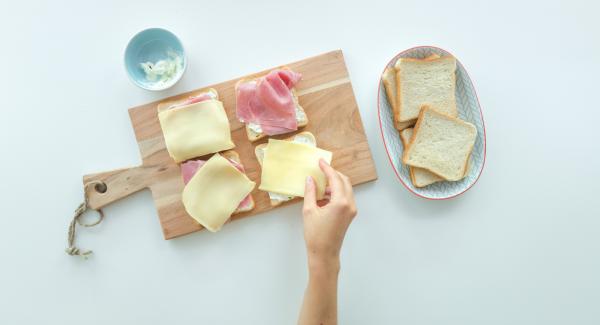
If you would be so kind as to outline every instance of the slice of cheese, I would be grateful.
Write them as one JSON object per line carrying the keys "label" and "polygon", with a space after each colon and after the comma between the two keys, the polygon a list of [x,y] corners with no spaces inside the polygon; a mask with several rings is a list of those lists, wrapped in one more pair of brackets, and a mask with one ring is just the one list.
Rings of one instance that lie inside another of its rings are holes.
{"label": "slice of cheese", "polygon": [[179,162],[196,157],[233,148],[235,146],[231,139],[229,122],[221,101],[215,100],[208,100],[202,102],[162,111],[158,113],[158,115],[169,155],[177,162]]}
{"label": "slice of cheese", "polygon": [[253,189],[255,185],[248,177],[233,166],[229,161],[218,154],[215,154],[199,169],[184,188],[182,195],[182,201],[185,208],[189,215],[208,230],[214,232],[218,231],[236,209],[240,203]]}
{"label": "slice of cheese", "polygon": [[323,198],[326,184],[326,178],[319,166],[319,159],[323,158],[327,163],[331,163],[332,153],[306,144],[273,139],[269,139],[265,152],[262,169],[261,182],[259,189],[266,191],[280,193],[286,195],[304,197],[305,183],[307,176],[312,176],[317,186],[317,199]]}

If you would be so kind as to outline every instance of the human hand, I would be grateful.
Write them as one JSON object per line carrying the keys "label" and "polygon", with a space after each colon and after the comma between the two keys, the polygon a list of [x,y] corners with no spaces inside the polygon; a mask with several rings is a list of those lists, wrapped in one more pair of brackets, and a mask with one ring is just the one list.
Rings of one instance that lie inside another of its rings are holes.
{"label": "human hand", "polygon": [[339,269],[339,255],[345,234],[357,212],[354,200],[352,186],[348,177],[335,170],[321,159],[318,164],[327,177],[330,191],[330,199],[317,202],[316,197],[316,187],[313,179],[309,176],[306,181],[303,210],[304,232],[310,271],[325,267]]}

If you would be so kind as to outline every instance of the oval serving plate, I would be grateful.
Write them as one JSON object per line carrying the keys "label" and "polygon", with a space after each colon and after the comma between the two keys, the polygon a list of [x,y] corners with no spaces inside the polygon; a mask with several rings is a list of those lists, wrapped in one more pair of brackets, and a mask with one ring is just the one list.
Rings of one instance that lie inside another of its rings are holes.
{"label": "oval serving plate", "polygon": [[[484,167],[486,154],[486,138],[483,117],[476,92],[465,68],[457,58],[456,77],[456,96],[459,118],[476,126],[477,130],[477,136],[471,156],[471,167],[468,174],[464,179],[455,182],[441,181],[422,188],[415,187],[411,181],[408,167],[402,163],[403,146],[398,132],[394,127],[392,110],[387,98],[381,77],[379,81],[378,96],[378,112],[381,134],[389,160],[398,178],[407,189],[416,195],[428,199],[439,200],[452,198],[465,192],[476,183]],[[443,56],[454,56],[445,50],[431,46],[419,46],[401,52],[388,62],[387,67],[393,66],[398,58],[424,58],[434,53]]]}

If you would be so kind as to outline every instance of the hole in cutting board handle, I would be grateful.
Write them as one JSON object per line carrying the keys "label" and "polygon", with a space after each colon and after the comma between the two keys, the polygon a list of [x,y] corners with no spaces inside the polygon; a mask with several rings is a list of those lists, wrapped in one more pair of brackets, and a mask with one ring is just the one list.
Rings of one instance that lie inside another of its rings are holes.
{"label": "hole in cutting board handle", "polygon": [[106,193],[107,189],[107,185],[103,182],[95,185],[94,188],[96,192],[102,194]]}

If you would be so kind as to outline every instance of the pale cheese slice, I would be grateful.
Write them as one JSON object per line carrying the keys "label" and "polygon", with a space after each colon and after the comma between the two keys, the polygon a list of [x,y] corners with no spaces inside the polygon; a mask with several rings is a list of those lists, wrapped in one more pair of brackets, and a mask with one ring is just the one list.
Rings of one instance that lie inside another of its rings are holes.
{"label": "pale cheese slice", "polygon": [[255,185],[248,177],[233,166],[229,161],[218,154],[215,154],[199,169],[184,188],[182,195],[182,201],[185,208],[189,215],[211,232],[217,232],[237,208],[239,204],[253,189]]}
{"label": "pale cheese slice", "polygon": [[222,102],[214,99],[158,112],[158,115],[165,141],[166,146],[170,156],[177,162],[233,148],[235,146],[231,139],[229,123]]}
{"label": "pale cheese slice", "polygon": [[327,163],[331,163],[332,153],[306,144],[274,139],[269,139],[265,152],[262,168],[261,183],[259,187],[260,190],[279,193],[292,196],[304,197],[305,184],[307,176],[312,176],[317,187],[317,198],[320,199],[324,197],[326,182],[326,178],[319,166],[319,159],[323,158]]}

